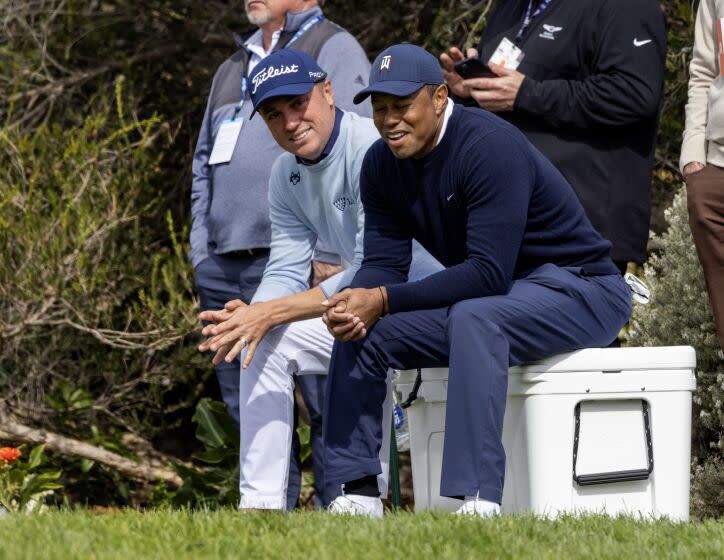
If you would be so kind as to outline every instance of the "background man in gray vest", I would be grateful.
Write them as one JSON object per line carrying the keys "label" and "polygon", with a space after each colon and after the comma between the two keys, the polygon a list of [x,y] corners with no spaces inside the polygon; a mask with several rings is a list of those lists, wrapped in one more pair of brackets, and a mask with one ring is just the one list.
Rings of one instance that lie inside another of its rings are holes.
{"label": "background man in gray vest", "polygon": [[[238,38],[240,49],[220,66],[214,77],[193,160],[191,254],[202,310],[222,308],[227,301],[239,299],[248,304],[259,284],[269,255],[270,231],[267,196],[268,182],[272,164],[281,151],[261,119],[248,120],[253,108],[249,99],[250,84],[247,79],[256,64],[271,52],[280,48],[289,47],[306,52],[316,59],[336,85],[337,105],[344,110],[353,110],[365,116],[371,115],[369,105],[359,108],[352,105],[353,93],[366,85],[370,65],[362,48],[350,34],[325,18],[315,0],[244,0],[247,17],[257,28]],[[321,376],[307,376],[299,381],[312,424],[312,441],[317,494],[323,490],[321,416],[325,378]],[[223,397],[232,418],[239,425],[239,361],[228,364],[223,361],[215,368]],[[301,486],[296,441],[292,453],[287,500],[289,509],[296,504]],[[340,258],[317,249],[317,260],[338,264]],[[337,271],[316,263],[315,273],[329,274]]]}

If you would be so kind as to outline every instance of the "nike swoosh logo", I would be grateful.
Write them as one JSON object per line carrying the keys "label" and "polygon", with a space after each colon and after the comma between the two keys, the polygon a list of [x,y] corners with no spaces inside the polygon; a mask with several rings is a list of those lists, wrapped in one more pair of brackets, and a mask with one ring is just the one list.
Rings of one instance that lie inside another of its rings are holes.
{"label": "nike swoosh logo", "polygon": [[453,197],[455,193],[453,193],[447,197],[447,201],[450,201]]}
{"label": "nike swoosh logo", "polygon": [[653,41],[651,39],[647,40],[637,41],[639,40],[635,39],[633,41],[634,46],[639,47],[651,42]]}

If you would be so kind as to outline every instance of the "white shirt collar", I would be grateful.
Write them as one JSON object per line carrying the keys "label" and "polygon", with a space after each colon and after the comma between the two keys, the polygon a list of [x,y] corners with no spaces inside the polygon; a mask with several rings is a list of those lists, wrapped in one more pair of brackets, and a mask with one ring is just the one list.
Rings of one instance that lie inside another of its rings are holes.
{"label": "white shirt collar", "polygon": [[437,141],[436,146],[440,143],[445,133],[448,123],[449,119],[452,114],[454,105],[453,101],[448,97],[444,114],[442,127]]}
{"label": "white shirt collar", "polygon": [[282,28],[273,33],[270,47],[268,51],[264,50],[263,46],[261,29],[258,29],[244,44],[251,54],[248,64],[247,75],[250,75],[254,67],[272,51],[276,45],[282,32]]}

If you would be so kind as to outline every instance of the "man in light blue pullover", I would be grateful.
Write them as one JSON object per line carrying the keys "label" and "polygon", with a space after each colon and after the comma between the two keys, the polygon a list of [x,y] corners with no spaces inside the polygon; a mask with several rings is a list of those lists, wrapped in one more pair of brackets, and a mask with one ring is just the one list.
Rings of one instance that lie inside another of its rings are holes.
{"label": "man in light blue pullover", "polygon": [[[252,102],[266,122],[275,140],[285,151],[273,165],[269,187],[269,204],[272,229],[271,254],[260,285],[248,307],[239,300],[229,302],[223,311],[201,313],[201,319],[217,323],[204,328],[203,334],[210,337],[199,349],[215,351],[214,362],[230,361],[240,354],[243,360],[240,379],[241,444],[240,449],[240,507],[244,509],[284,509],[293,417],[293,375],[326,374],[334,341],[321,319],[325,299],[347,286],[362,263],[364,217],[359,192],[359,173],[368,148],[379,136],[371,120],[336,109],[331,85],[324,72],[306,53],[281,49],[264,59],[250,76]],[[308,283],[313,252],[317,242],[342,256],[348,267],[310,290]],[[418,280],[442,267],[417,245],[409,278]],[[340,494],[340,488],[326,490],[327,494]],[[382,492],[386,491],[384,474],[380,482]]]}
{"label": "man in light blue pullover", "polygon": [[[191,249],[189,256],[192,261],[201,310],[218,309],[228,301],[237,298],[249,303],[260,282],[268,258],[271,235],[268,204],[268,185],[272,164],[282,150],[273,139],[262,119],[249,119],[252,109],[249,99],[248,78],[257,64],[274,51],[291,46],[310,55],[322,65],[336,84],[336,100],[340,107],[368,117],[371,113],[370,106],[353,106],[352,99],[358,88],[365,85],[369,71],[369,63],[363,49],[352,35],[325,17],[317,0],[244,0],[244,6],[248,21],[255,27],[235,38],[240,49],[223,62],[215,72],[193,159]],[[325,376],[306,376],[297,380],[309,414],[317,504],[327,501],[321,489],[323,483],[321,423]],[[239,361],[220,362],[215,369],[223,400],[234,423],[239,427]],[[339,263],[339,256],[323,252],[317,247],[313,270],[316,283],[335,272],[338,267],[326,263]],[[299,453],[296,448],[290,468],[288,506],[294,508],[301,486]],[[218,148],[222,146],[231,147],[224,155]],[[300,447],[296,437],[293,448]]]}

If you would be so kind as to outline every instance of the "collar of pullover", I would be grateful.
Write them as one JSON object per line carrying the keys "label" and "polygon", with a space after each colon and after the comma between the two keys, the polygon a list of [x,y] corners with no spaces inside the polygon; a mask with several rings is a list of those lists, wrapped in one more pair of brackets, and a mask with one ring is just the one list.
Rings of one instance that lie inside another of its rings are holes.
{"label": "collar of pullover", "polygon": [[445,146],[447,143],[447,133],[449,128],[454,126],[453,116],[457,113],[454,102],[449,98],[448,98],[443,117],[443,121],[440,133],[435,146],[429,153],[419,160],[415,160],[417,165],[425,165],[427,162],[436,160],[439,153],[444,153],[446,150]]}
{"label": "collar of pullover", "polygon": [[448,98],[443,118],[443,122],[440,133],[436,143],[436,146],[440,144],[445,134],[448,124],[448,122],[453,111],[453,107],[454,103],[453,103],[452,99]]}
{"label": "collar of pullover", "polygon": [[335,106],[335,119],[333,129],[330,137],[319,157],[314,160],[306,160],[295,155],[297,163],[307,166],[314,165],[320,162],[328,156],[332,151],[339,135],[341,122],[344,113],[340,108]]}
{"label": "collar of pullover", "polygon": [[319,6],[316,6],[300,12],[287,12],[284,30],[286,32],[295,32],[301,28],[308,20],[323,13]]}

